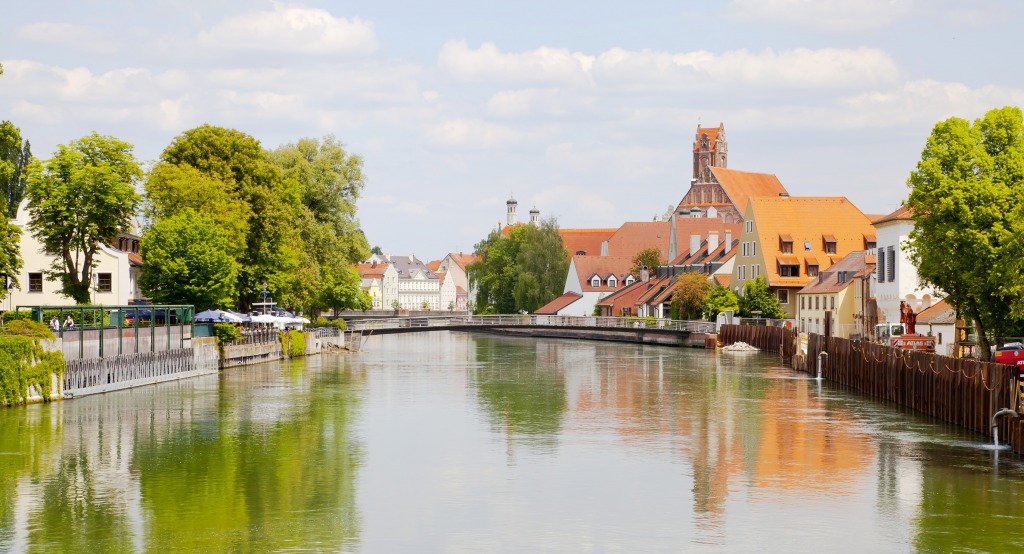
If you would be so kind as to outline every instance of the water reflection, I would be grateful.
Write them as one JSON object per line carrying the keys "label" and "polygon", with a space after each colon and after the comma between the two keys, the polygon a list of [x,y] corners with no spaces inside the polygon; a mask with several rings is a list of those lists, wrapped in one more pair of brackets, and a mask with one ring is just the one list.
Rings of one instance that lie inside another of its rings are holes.
{"label": "water reflection", "polygon": [[232,370],[213,376],[57,404],[0,411],[0,541],[0,550],[228,551],[307,550],[384,552],[745,551],[803,551],[826,544],[831,552],[894,551],[1003,551],[1020,548],[1024,539],[1024,467],[1017,456],[979,449],[986,440],[791,372],[770,356],[731,356],[698,350],[604,343],[435,333],[370,338],[363,352]]}
{"label": "water reflection", "polygon": [[355,475],[360,464],[360,447],[350,434],[358,402],[351,389],[356,376],[346,372],[321,371],[316,363],[297,362],[264,366],[54,404],[9,411],[0,417],[0,493],[9,499],[0,512],[0,550],[95,551],[243,551],[283,549],[297,547],[332,550],[358,546],[359,527],[355,499]]}

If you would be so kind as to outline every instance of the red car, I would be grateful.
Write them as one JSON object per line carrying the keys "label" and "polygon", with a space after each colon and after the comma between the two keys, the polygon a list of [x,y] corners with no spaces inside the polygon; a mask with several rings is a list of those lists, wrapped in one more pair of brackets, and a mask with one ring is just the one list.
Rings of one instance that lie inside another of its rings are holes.
{"label": "red car", "polygon": [[1016,342],[1004,344],[995,351],[994,362],[1002,364],[1024,366],[1024,343]]}

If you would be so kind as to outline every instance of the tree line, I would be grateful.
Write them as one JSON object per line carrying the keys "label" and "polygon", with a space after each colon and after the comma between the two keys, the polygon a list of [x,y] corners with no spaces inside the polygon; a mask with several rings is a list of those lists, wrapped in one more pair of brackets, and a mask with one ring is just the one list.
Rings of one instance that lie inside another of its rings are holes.
{"label": "tree line", "polygon": [[[112,243],[118,235],[136,232],[135,221],[143,221],[141,251],[144,260],[139,281],[140,290],[156,303],[193,304],[199,309],[232,307],[247,311],[266,287],[279,305],[316,312],[334,309],[369,309],[370,302],[354,264],[368,257],[371,250],[356,218],[356,203],[365,185],[362,157],[349,153],[335,137],[306,138],[268,150],[253,137],[237,130],[205,125],[185,131],[168,145],[150,171],[143,171],[130,143],[94,133],[58,146],[50,159],[32,159],[28,141],[22,142],[18,128],[6,121],[0,124],[0,208],[11,219],[23,197],[28,200],[29,230],[54,260],[44,275],[61,284],[61,293],[79,303],[89,303],[93,269],[101,245]],[[19,250],[20,230],[6,218],[0,229],[0,270],[16,287],[22,264]]]}

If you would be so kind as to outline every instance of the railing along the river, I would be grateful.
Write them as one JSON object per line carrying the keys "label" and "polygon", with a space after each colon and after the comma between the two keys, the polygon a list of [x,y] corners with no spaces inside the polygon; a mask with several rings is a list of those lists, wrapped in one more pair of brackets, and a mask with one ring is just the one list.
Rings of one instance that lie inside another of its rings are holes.
{"label": "railing along the river", "polygon": [[509,327],[516,326],[594,328],[612,328],[627,329],[642,328],[709,333],[714,331],[714,323],[705,321],[684,321],[664,319],[619,317],[578,316],[522,315],[458,315],[445,317],[412,317],[365,319],[356,319],[349,322],[348,331],[368,331],[385,329],[474,326],[483,327]]}
{"label": "railing along the river", "polygon": [[246,330],[242,332],[242,338],[236,341],[227,342],[224,346],[231,346],[244,345],[274,343],[279,341],[279,334],[277,330],[272,328],[260,329]]}

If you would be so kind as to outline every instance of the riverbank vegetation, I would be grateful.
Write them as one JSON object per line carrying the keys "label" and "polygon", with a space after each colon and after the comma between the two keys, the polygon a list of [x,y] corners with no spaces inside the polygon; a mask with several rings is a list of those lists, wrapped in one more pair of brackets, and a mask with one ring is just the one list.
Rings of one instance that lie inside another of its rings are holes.
{"label": "riverbank vegetation", "polygon": [[13,320],[0,329],[0,404],[9,405],[24,404],[30,387],[35,387],[45,401],[50,401],[51,381],[54,374],[60,379],[64,372],[63,352],[47,352],[42,341],[51,341],[55,338],[45,324],[24,320]]}
{"label": "riverbank vegetation", "polygon": [[558,231],[557,219],[552,218],[542,219],[539,225],[525,224],[509,227],[507,237],[498,230],[492,231],[487,238],[475,245],[475,253],[482,259],[468,267],[469,280],[477,287],[475,302],[475,313],[492,313],[503,314],[535,311],[562,294],[569,266],[568,256]]}

